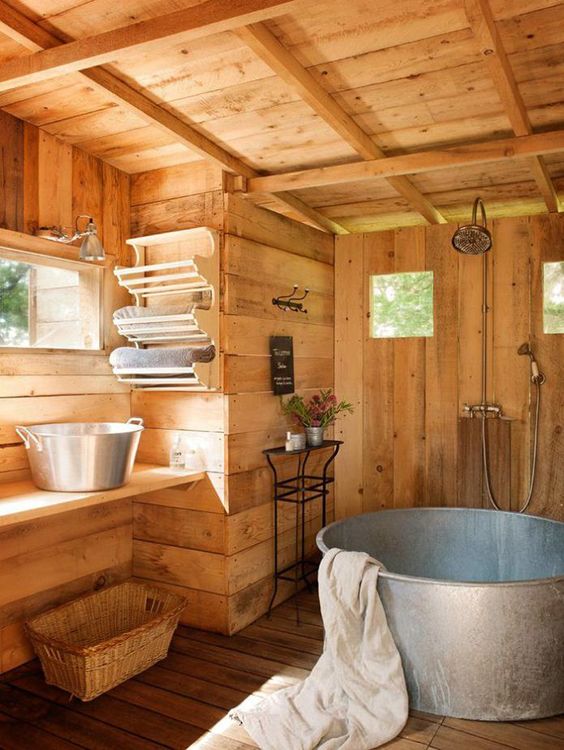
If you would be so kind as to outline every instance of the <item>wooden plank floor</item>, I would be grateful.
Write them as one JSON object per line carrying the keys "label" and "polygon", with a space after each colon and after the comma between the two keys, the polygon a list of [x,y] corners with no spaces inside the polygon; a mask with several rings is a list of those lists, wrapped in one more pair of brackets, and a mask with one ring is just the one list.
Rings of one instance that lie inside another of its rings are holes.
{"label": "wooden plank floor", "polygon": [[[70,702],[66,693],[45,685],[37,661],[0,677],[0,749],[5,750],[88,748],[92,750],[146,750],[164,748],[179,750],[246,750],[257,747],[242,729],[228,719],[228,710],[244,701],[255,702],[265,695],[304,678],[321,653],[323,632],[316,595],[303,593],[297,597],[300,607],[301,625],[296,624],[295,601],[278,606],[270,620],[263,618],[232,638],[181,627],[175,636],[169,656],[158,665],[90,703]],[[413,711],[400,737],[384,746],[389,750],[564,750],[564,717],[521,723],[468,722]]]}

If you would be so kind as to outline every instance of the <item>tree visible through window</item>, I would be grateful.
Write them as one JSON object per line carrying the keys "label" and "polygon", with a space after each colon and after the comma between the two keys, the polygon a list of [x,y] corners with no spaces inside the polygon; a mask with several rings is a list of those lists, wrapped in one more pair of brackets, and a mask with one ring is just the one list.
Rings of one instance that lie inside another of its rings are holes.
{"label": "tree visible through window", "polygon": [[28,326],[29,314],[29,287],[30,265],[8,260],[0,259],[0,345],[9,346],[24,346],[29,344]]}
{"label": "tree visible through window", "polygon": [[543,308],[544,316],[544,333],[564,333],[564,261],[559,262],[544,263],[544,287],[543,291],[544,303]]}
{"label": "tree visible through window", "polygon": [[0,347],[13,347],[63,349],[100,349],[101,279],[102,269],[63,259],[0,248]]}
{"label": "tree visible through window", "polygon": [[433,272],[411,272],[382,275],[371,276],[371,337],[376,338],[415,337],[429,337],[433,335]]}

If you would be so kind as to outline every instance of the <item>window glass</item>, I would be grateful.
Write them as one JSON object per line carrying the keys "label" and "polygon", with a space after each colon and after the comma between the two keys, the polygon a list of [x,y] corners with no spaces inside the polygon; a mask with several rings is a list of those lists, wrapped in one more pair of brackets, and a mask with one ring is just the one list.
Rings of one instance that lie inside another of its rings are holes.
{"label": "window glass", "polygon": [[100,332],[100,297],[101,269],[97,267],[89,268],[80,264],[53,258],[43,258],[0,248],[0,346],[9,347],[77,349],[101,349]]}
{"label": "window glass", "polygon": [[543,304],[544,322],[543,331],[548,334],[564,333],[564,261],[544,264]]}
{"label": "window glass", "polygon": [[429,337],[433,335],[433,272],[413,272],[371,276],[371,337],[376,338],[417,337]]}

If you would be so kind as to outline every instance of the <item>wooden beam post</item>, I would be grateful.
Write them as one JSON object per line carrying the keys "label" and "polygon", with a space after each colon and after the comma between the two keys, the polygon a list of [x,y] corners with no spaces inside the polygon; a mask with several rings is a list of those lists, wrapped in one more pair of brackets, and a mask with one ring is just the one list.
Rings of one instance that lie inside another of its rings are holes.
{"label": "wooden beam post", "polygon": [[564,152],[564,129],[560,130],[506,139],[500,139],[483,143],[419,152],[381,159],[291,172],[252,178],[247,181],[247,192],[252,193],[271,193],[285,190],[310,188],[314,187],[375,179],[383,179],[399,175],[414,174],[478,164],[502,162],[507,160],[524,159],[539,155]]}
{"label": "wooden beam post", "polygon": [[[305,102],[339,135],[346,141],[366,160],[385,158],[385,154],[372,139],[314,78],[280,42],[263,23],[256,23],[238,30],[238,35],[255,53],[269,65],[276,74],[297,91]],[[446,221],[437,208],[404,176],[387,178],[391,186],[417,211],[431,224],[442,223]]]}
{"label": "wooden beam post", "polygon": [[[465,7],[470,26],[501,100],[515,135],[520,136],[531,135],[533,131],[527,111],[494,20],[488,0],[465,0]],[[530,166],[535,180],[550,212],[557,212],[563,209],[545,164],[541,157],[530,158]]]}

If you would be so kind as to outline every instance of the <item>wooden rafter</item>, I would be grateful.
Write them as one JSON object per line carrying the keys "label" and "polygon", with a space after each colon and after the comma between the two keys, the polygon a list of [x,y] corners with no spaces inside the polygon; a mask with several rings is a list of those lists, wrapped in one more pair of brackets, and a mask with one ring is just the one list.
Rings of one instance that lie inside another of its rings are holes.
{"label": "wooden rafter", "polygon": [[[150,124],[160,129],[205,158],[213,161],[231,172],[249,178],[258,176],[258,172],[237,157],[233,155],[197,130],[152,100],[145,94],[133,88],[112,73],[102,68],[91,68],[80,73],[103,91],[105,95],[109,94],[115,102],[133,112]],[[33,52],[66,46],[64,42],[0,0],[0,31]],[[275,195],[277,202],[300,214],[319,228],[337,234],[348,234],[346,229],[306,204],[296,196],[281,192]]]}
{"label": "wooden rafter", "polygon": [[357,163],[352,163],[251,178],[247,182],[247,193],[269,193],[284,190],[300,189],[378,179],[386,179],[393,176],[428,172],[471,165],[492,163],[522,159],[529,159],[533,156],[564,152],[564,129],[560,130],[506,139],[500,139],[482,143],[414,153]]}
{"label": "wooden rafter", "polygon": [[[280,42],[274,34],[262,23],[255,23],[238,30],[238,35],[253,51],[271,67],[274,72],[299,93],[301,97],[313,110],[366,160],[385,158],[385,154],[353,119]],[[412,207],[431,223],[445,223],[445,219],[426,197],[414,186],[406,176],[388,178],[390,185],[410,203]]]}
{"label": "wooden rafter", "polygon": [[[516,136],[532,135],[533,131],[528,114],[494,20],[488,0],[465,0],[466,14],[474,36],[480,46],[480,50],[504,107],[513,130]],[[535,180],[549,211],[553,212],[562,211],[559,199],[545,164],[541,157],[533,157],[529,162]]]}

